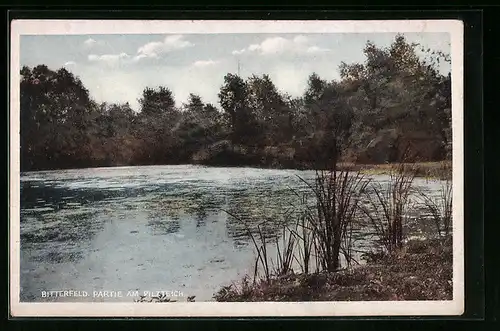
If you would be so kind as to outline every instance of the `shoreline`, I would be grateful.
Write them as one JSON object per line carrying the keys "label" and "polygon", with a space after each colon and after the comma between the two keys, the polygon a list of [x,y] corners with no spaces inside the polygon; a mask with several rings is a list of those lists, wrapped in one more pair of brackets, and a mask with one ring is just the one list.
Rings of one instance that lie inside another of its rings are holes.
{"label": "shoreline", "polygon": [[[114,168],[168,166],[180,166],[184,165],[195,166],[199,166],[213,168],[217,167],[224,168],[238,168],[243,167],[247,168],[264,169],[289,170],[316,170],[312,167],[286,167],[244,164],[238,165],[212,164],[190,163],[174,163],[172,164],[149,164],[105,166],[93,167],[58,168],[40,169],[25,171],[20,171],[20,173],[28,173],[50,171],[80,170],[85,169],[103,169]],[[422,162],[404,163],[405,166],[411,166],[414,168],[416,177],[420,177],[436,179],[443,179],[450,178],[452,169],[451,165],[451,161],[434,161],[430,162]],[[359,171],[363,174],[368,175],[388,175],[395,166],[399,165],[399,163],[371,164],[358,164],[345,162],[338,164],[338,171],[344,170]]]}
{"label": "shoreline", "polygon": [[402,251],[391,255],[385,254],[369,254],[366,263],[361,265],[335,272],[301,273],[296,274],[292,273],[279,277],[273,276],[270,281],[259,280],[254,283],[248,277],[231,285],[222,287],[214,296],[217,302],[308,301],[400,301],[423,300],[452,300],[453,293],[452,278],[453,271],[452,244],[451,238],[445,239],[410,240]]}

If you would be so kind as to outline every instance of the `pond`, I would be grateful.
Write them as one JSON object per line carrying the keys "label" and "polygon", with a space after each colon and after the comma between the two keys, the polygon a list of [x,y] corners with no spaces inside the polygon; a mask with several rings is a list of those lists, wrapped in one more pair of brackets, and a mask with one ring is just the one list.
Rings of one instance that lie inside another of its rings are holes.
{"label": "pond", "polygon": [[[22,302],[67,301],[133,301],[129,291],[150,292],[165,291],[177,296],[176,300],[183,301],[189,296],[196,296],[196,301],[212,301],[213,294],[222,286],[241,279],[246,274],[253,275],[255,258],[254,247],[241,220],[245,220],[255,225],[264,220],[272,224],[301,209],[300,196],[311,192],[298,176],[308,181],[314,180],[314,171],[206,167],[190,165],[173,166],[144,166],[27,172],[21,174],[21,243],[20,298]],[[356,229],[358,236],[355,245],[358,250],[369,249],[369,229]],[[438,194],[440,182],[417,179],[414,183],[432,194]],[[47,291],[72,290],[90,295],[65,297],[46,295]],[[372,181],[388,181],[388,176],[371,176]],[[277,233],[278,228],[267,227],[267,233]],[[124,296],[112,296],[120,291]]]}

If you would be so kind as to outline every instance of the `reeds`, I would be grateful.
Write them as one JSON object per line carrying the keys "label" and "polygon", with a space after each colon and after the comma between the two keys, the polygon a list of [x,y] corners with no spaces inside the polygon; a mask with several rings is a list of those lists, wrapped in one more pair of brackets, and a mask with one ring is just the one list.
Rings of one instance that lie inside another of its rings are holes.
{"label": "reeds", "polygon": [[316,201],[315,210],[308,208],[307,213],[308,227],[312,230],[315,235],[316,245],[322,270],[329,271],[334,271],[340,269],[340,253],[342,252],[348,264],[350,264],[352,259],[352,234],[353,224],[356,220],[360,194],[364,191],[368,182],[359,171],[352,173],[346,170],[338,170],[334,169],[326,171],[317,171],[314,186],[302,179],[308,186],[314,194]]}
{"label": "reeds", "polygon": [[291,233],[295,236],[297,245],[297,252],[294,256],[295,261],[297,262],[301,269],[302,273],[308,274],[310,271],[311,257],[315,258],[314,264],[317,270],[319,264],[318,261],[318,255],[314,253],[317,251],[316,244],[315,233],[313,229],[308,226],[308,215],[304,210],[300,215],[296,223],[294,228],[291,228]]}
{"label": "reeds", "polygon": [[[341,269],[340,256],[344,256],[347,266],[350,266],[353,260],[352,254],[353,230],[357,217],[360,198],[368,183],[364,176],[358,171],[352,173],[346,170],[316,171],[314,185],[299,177],[307,186],[314,195],[315,202],[312,206],[308,203],[306,197],[302,196],[302,204],[304,208],[299,215],[286,216],[282,224],[281,234],[275,237],[265,233],[263,226],[265,222],[259,223],[253,231],[246,221],[226,211],[231,216],[243,224],[256,252],[256,258],[254,268],[254,285],[259,278],[269,283],[273,277],[281,277],[294,272],[294,266],[299,267],[302,273],[308,274],[313,267],[316,272],[323,271],[335,271]],[[277,251],[274,261],[271,257],[270,244]]]}
{"label": "reeds", "polygon": [[[224,210],[229,215],[245,226],[246,233],[251,240],[254,246],[257,255],[254,266],[253,284],[262,279],[270,283],[272,276],[281,276],[293,271],[292,267],[292,263],[295,257],[296,237],[286,226],[283,226],[283,230],[280,236],[272,236],[267,234],[263,227],[266,221],[257,224],[256,230],[253,231],[247,222],[236,215]],[[276,244],[276,260],[271,259],[270,246]],[[259,275],[259,270],[262,270],[263,275]],[[280,238],[282,243],[280,245]]]}
{"label": "reeds", "polygon": [[373,227],[378,238],[385,250],[390,253],[402,248],[403,244],[403,232],[404,220],[409,210],[409,200],[413,187],[412,185],[416,175],[415,169],[410,165],[402,163],[392,169],[389,176],[389,181],[385,185],[377,182],[371,184],[365,195],[368,202],[368,207],[365,206],[361,209],[368,219]]}
{"label": "reeds", "polygon": [[[294,260],[296,243],[296,238],[295,234],[287,229],[287,227],[284,227],[281,236],[281,238],[277,237],[275,239],[277,251],[276,258],[276,266],[274,270],[274,274],[279,277],[286,275],[293,271],[293,267],[292,264]],[[282,243],[280,245],[280,238]]]}
{"label": "reeds", "polygon": [[440,188],[438,197],[432,197],[427,193],[422,190],[418,191],[419,196],[426,211],[430,214],[436,228],[437,233],[439,237],[448,237],[452,230],[452,204],[453,196],[452,183],[450,179],[446,179],[443,183]]}
{"label": "reeds", "polygon": [[[237,291],[241,293],[252,293],[254,287],[268,286],[294,275],[297,269],[304,275],[323,272],[330,273],[338,271],[343,267],[350,268],[355,261],[353,245],[355,231],[365,224],[363,218],[373,227],[378,241],[384,249],[383,256],[387,253],[403,252],[405,221],[412,208],[412,198],[415,191],[413,183],[419,171],[414,164],[402,162],[390,168],[388,181],[384,183],[372,181],[361,173],[362,169],[344,168],[338,169],[335,164],[330,170],[317,170],[313,182],[297,177],[308,188],[309,195],[291,189],[301,200],[301,208],[298,214],[286,214],[284,220],[269,220],[251,228],[245,221],[227,212],[231,216],[245,225],[247,233],[255,248],[256,256],[252,286],[246,279],[243,287]],[[433,216],[439,235],[448,235],[451,230],[451,213],[452,201],[451,178],[445,182],[441,192],[441,202],[420,191],[421,200]],[[273,222],[275,226],[281,226],[281,232],[277,235],[267,234],[265,226],[266,222]],[[341,256],[344,256],[345,266],[341,265]],[[273,260],[273,251],[277,252]],[[314,198],[311,203],[310,194]],[[442,171],[448,173],[448,168]]]}

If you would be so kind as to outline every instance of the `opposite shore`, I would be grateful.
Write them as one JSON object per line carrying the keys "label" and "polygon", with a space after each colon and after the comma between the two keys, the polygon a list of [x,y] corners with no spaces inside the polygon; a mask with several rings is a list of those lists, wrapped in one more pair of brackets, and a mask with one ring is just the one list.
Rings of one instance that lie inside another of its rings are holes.
{"label": "opposite shore", "polygon": [[[407,163],[407,165],[411,165],[415,172],[417,177],[420,177],[432,179],[444,179],[451,178],[452,170],[451,161],[436,161],[434,162],[423,162]],[[372,164],[358,164],[347,162],[338,164],[338,170],[360,171],[362,174],[369,175],[385,175],[390,173],[393,167],[399,165],[398,163]],[[208,165],[200,163],[190,163],[186,165],[197,165],[213,167],[247,167],[267,169],[280,169],[285,170],[289,169],[308,170],[315,170],[314,167],[308,167],[304,165],[298,165],[294,167],[286,167],[279,165],[262,165],[248,164],[234,165],[222,163],[218,164],[212,164]],[[137,166],[156,166],[179,165],[185,165],[182,163],[178,164],[157,164],[115,165],[95,168],[105,168]],[[50,169],[40,169],[28,171],[26,172],[37,171],[68,170],[68,168],[52,168]],[[76,168],[69,168],[71,169],[84,169],[89,167]]]}

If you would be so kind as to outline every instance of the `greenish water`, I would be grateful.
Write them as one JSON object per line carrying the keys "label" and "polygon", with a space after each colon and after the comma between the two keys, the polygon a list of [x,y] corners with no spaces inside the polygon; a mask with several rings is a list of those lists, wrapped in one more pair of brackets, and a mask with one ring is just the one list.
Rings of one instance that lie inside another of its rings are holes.
{"label": "greenish water", "polygon": [[[311,193],[297,175],[311,182],[314,177],[314,171],[257,169],[251,168],[223,168],[182,165],[169,166],[126,167],[32,172],[21,173],[21,301],[133,301],[132,297],[109,298],[92,295],[94,291],[140,291],[165,291],[178,294],[175,300],[184,301],[188,296],[195,295],[197,301],[209,301],[219,288],[241,278],[245,274],[253,274],[254,260],[254,249],[243,224],[229,215],[225,211],[244,219],[254,229],[261,221],[268,220],[265,231],[269,236],[278,232],[278,224],[285,214],[301,210],[300,195]],[[362,227],[355,230],[355,247],[360,250],[370,249],[370,229]],[[42,292],[58,290],[86,291],[89,297],[43,297]],[[432,193],[438,189],[438,182],[429,182],[418,179],[416,183]],[[386,176],[373,176],[371,180],[386,181]],[[413,232],[418,233],[422,229],[415,228]]]}

